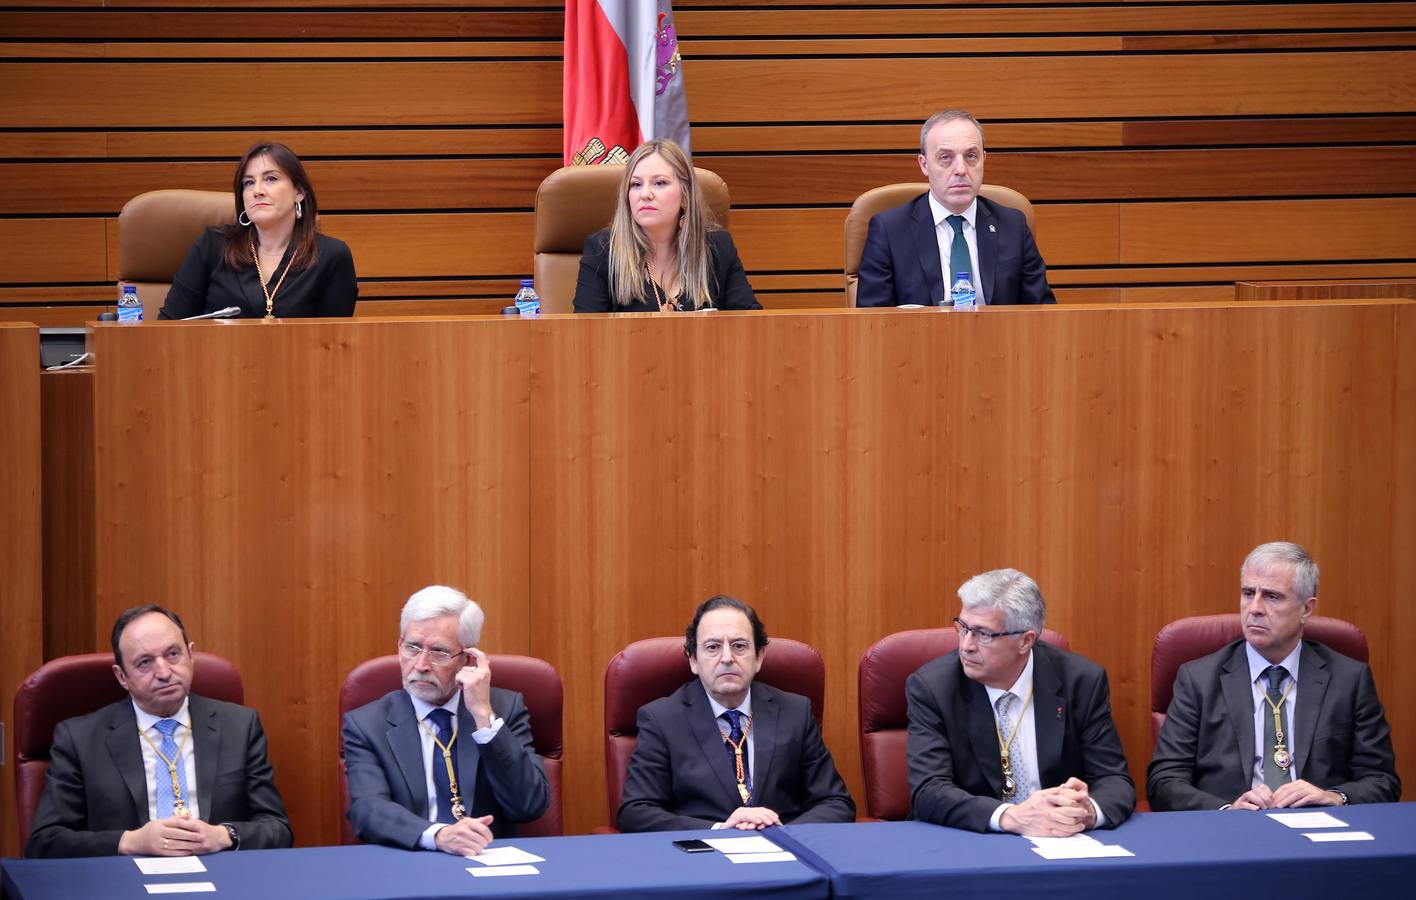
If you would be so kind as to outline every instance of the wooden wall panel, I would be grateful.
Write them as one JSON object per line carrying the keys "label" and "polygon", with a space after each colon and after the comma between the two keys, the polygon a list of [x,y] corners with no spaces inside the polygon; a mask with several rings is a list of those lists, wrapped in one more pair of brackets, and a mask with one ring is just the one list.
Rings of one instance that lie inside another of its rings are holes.
{"label": "wooden wall panel", "polygon": [[[90,369],[72,369],[41,374],[42,478],[44,659],[103,650],[110,642],[95,633],[95,511],[93,378]],[[85,310],[84,322],[96,320],[96,312]]]}
{"label": "wooden wall panel", "polygon": [[13,705],[16,688],[26,676],[40,665],[43,642],[41,518],[41,488],[40,387],[38,365],[38,329],[30,324],[0,323],[0,460],[0,531],[5,550],[0,555],[0,698],[0,723],[4,723],[0,752],[4,758],[3,777],[0,781],[0,851],[6,856],[17,855],[20,847],[14,812],[14,736]]}

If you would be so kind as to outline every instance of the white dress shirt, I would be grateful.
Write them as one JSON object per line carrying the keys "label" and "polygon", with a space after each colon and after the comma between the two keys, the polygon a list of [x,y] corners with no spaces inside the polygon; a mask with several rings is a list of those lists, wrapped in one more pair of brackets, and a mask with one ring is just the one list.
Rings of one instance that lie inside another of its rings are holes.
{"label": "white dress shirt", "polygon": [[[750,727],[751,707],[750,687],[748,695],[736,709],[743,715],[742,726],[745,730],[745,750],[749,779],[750,783],[756,774],[754,729]],[[708,698],[714,715],[715,722],[721,735],[728,726],[726,720],[720,718],[729,708],[721,704],[709,694]],[[712,830],[718,830],[723,823],[714,823]],[[726,756],[727,749],[720,751]],[[726,739],[722,744],[726,747]]]}
{"label": "white dress shirt", "polygon": [[[945,220],[953,214],[929,192],[929,203],[935,226],[935,233],[939,248],[945,300],[949,298],[954,279],[950,266],[954,233],[953,227]],[[987,302],[982,286],[976,228],[977,198],[960,214],[964,220],[962,231],[968,245],[970,258],[970,274],[976,295],[976,303],[981,306]]]}
{"label": "white dress shirt", "polygon": [[[1251,787],[1255,788],[1265,783],[1264,768],[1266,762],[1271,762],[1272,747],[1264,745],[1265,720],[1271,721],[1272,711],[1264,698],[1267,691],[1267,679],[1260,676],[1272,664],[1246,642],[1246,652],[1249,668],[1254,711],[1253,725],[1255,738]],[[1284,744],[1289,751],[1292,761],[1289,770],[1291,780],[1300,778],[1297,758],[1292,749],[1296,746],[1294,727],[1296,716],[1298,690],[1297,681],[1302,645],[1301,641],[1279,664],[1289,672],[1279,687],[1280,694],[1288,690],[1284,706],[1285,715]]]}
{"label": "white dress shirt", "polygon": [[191,720],[188,697],[173,716],[157,716],[143,710],[133,702],[139,731],[154,742],[150,743],[142,736],[138,737],[144,763],[149,820],[157,820],[156,766],[167,767],[154,748],[153,743],[161,747],[164,737],[160,731],[154,727],[156,722],[169,717],[180,723],[171,736],[180,749],[179,758],[180,766],[185,772],[187,791],[183,793],[183,801],[192,818],[201,819],[197,793],[194,740],[191,734]]}
{"label": "white dress shirt", "polygon": [[[455,728],[458,718],[458,707],[463,695],[459,689],[441,706],[434,706],[409,693],[418,722],[425,773],[425,787],[427,798],[427,818],[434,823],[420,835],[419,845],[425,850],[436,850],[435,834],[448,824],[436,822],[438,807],[436,789],[433,778],[433,765],[444,765],[441,749],[437,747],[434,737],[437,732],[436,723],[425,721],[435,708],[447,709],[452,715],[452,721]],[[494,714],[488,727],[475,730],[471,736],[476,744],[486,744],[494,738],[502,726],[504,720]],[[472,797],[466,786],[459,782],[459,793],[469,810]]]}

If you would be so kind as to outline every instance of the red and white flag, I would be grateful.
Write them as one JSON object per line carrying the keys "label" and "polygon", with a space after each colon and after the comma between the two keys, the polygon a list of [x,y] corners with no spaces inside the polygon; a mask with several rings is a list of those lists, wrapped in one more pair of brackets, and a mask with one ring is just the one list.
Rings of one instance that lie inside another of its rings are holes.
{"label": "red and white flag", "polygon": [[564,70],[564,165],[623,163],[637,145],[650,138],[670,138],[689,150],[689,126],[681,65],[670,0],[566,0],[565,9]]}

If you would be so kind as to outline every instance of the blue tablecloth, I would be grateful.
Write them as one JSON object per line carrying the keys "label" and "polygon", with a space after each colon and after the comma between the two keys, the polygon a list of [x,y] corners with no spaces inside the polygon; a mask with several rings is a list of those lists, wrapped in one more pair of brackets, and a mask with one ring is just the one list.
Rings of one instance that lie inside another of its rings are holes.
{"label": "blue tablecloth", "polygon": [[520,897],[572,898],[610,896],[649,900],[699,894],[728,898],[763,897],[806,900],[830,896],[826,878],[799,861],[739,865],[719,853],[687,854],[673,847],[671,841],[688,837],[722,837],[722,833],[690,832],[507,840],[503,842],[546,858],[539,875],[477,878],[464,871],[473,861],[434,852],[415,852],[370,846],[332,847],[223,853],[201,857],[209,872],[195,875],[143,876],[131,858],[98,858],[71,860],[5,860],[2,867],[5,896],[25,900],[68,900],[79,897],[115,900],[150,897],[143,885],[166,882],[212,881],[218,898],[389,900],[393,898]]}
{"label": "blue tablecloth", "polygon": [[908,898],[1003,895],[1013,898],[1086,898],[1090,900],[1121,896],[1209,900],[1269,897],[1356,897],[1362,900],[1416,896],[1416,802],[1347,807],[1327,810],[1351,828],[1371,833],[1375,841],[1316,843],[1261,813],[1236,811],[1138,814],[1117,829],[1091,833],[1103,844],[1118,844],[1135,853],[1134,857],[1081,860],[1047,860],[1035,854],[1027,839],[1010,835],[969,833],[915,822],[790,826],[779,842],[830,875],[833,898]]}

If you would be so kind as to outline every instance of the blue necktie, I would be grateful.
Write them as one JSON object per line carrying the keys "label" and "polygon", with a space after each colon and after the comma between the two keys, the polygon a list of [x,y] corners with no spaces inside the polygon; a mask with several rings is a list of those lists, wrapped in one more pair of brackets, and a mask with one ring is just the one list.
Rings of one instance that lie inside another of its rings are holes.
{"label": "blue necktie", "polygon": [[737,783],[736,764],[736,752],[733,745],[742,746],[743,774],[743,782],[750,792],[752,782],[750,770],[748,750],[743,742],[744,734],[741,726],[743,715],[739,710],[726,710],[722,715],[727,721],[730,727],[730,731],[728,737],[729,741],[725,743],[730,766],[729,771],[733,782]]}
{"label": "blue necktie", "polygon": [[[452,810],[452,793],[447,769],[441,748],[435,745],[432,756],[432,772],[437,804],[437,822],[451,824],[456,822]],[[438,739],[445,747],[452,741],[452,713],[446,709],[438,708],[430,712],[427,718],[435,725]],[[454,751],[453,760],[454,773],[456,771],[456,755]]]}
{"label": "blue necktie", "polygon": [[950,257],[950,280],[945,286],[945,295],[947,300],[953,284],[964,273],[969,273],[971,282],[976,273],[972,273],[972,265],[968,245],[963,230],[964,218],[960,215],[949,215],[946,220],[955,232],[952,241]]}
{"label": "blue necktie", "polygon": [[[173,736],[180,723],[173,719],[163,719],[154,723],[153,727],[163,736],[159,748],[162,755],[175,762],[178,772],[178,782],[183,797],[190,810],[189,794],[187,788],[185,768],[183,761],[177,758],[178,748]],[[171,817],[175,810],[173,787],[170,770],[165,762],[160,758],[155,761],[155,785],[157,818],[162,819]]]}

